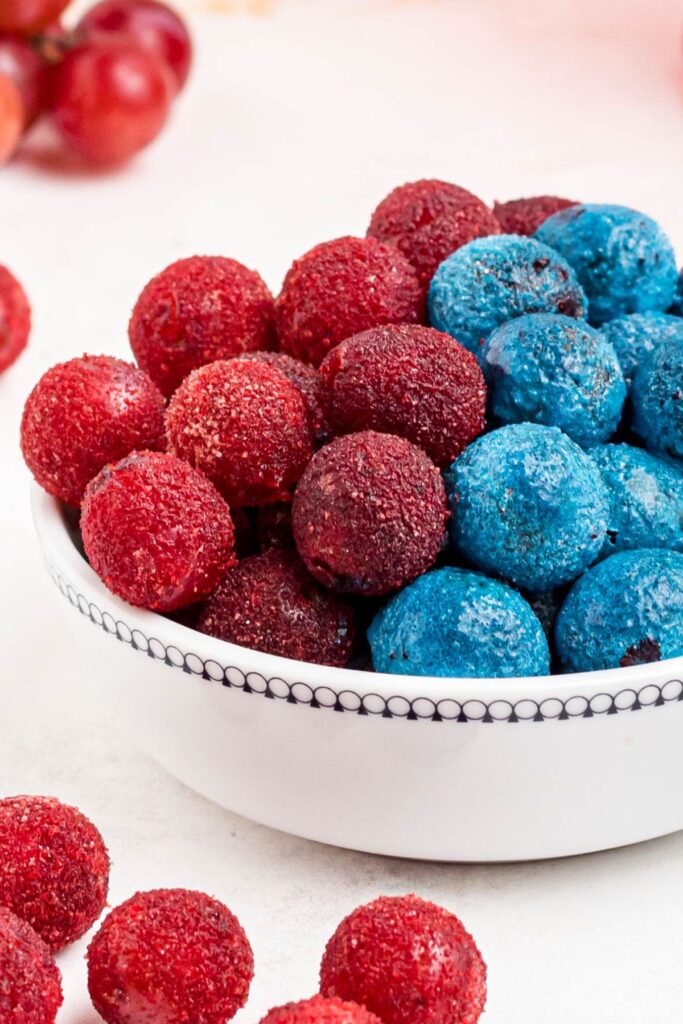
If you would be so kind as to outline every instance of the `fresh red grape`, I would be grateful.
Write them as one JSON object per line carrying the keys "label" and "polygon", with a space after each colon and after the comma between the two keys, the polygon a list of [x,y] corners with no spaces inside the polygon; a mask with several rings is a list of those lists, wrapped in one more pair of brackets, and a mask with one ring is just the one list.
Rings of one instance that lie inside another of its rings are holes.
{"label": "fresh red grape", "polygon": [[0,74],[5,75],[11,79],[19,91],[23,102],[27,127],[33,123],[43,109],[45,99],[48,67],[43,58],[26,39],[6,32],[0,32]]}
{"label": "fresh red grape", "polygon": [[56,124],[64,137],[79,154],[89,162],[101,165],[114,165],[124,162],[147,145],[158,135],[166,120],[173,94],[171,76],[161,61],[124,37],[104,35],[88,39],[67,53],[57,72],[54,85],[53,112]]}
{"label": "fresh red grape", "polygon": [[0,0],[0,30],[22,33],[28,33],[40,29],[57,19],[71,0]]}
{"label": "fresh red grape", "polygon": [[192,42],[186,25],[175,11],[157,0],[102,0],[87,12],[79,24],[78,30],[85,33],[98,32],[115,32],[124,34],[144,49],[153,53],[165,62],[172,74],[178,91],[182,89],[188,77],[192,59]]}
{"label": "fresh red grape", "polygon": [[23,132],[25,121],[25,114],[21,94],[12,80],[4,74],[0,74],[0,165],[6,162],[14,152]]}

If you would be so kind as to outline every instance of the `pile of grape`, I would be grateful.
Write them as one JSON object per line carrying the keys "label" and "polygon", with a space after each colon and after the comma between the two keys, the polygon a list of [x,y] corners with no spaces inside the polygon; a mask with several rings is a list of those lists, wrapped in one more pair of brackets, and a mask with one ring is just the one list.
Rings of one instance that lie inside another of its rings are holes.
{"label": "pile of grape", "polygon": [[63,142],[87,164],[110,166],[123,163],[155,139],[166,122],[173,101],[186,82],[192,59],[192,42],[183,20],[159,0],[103,0],[86,13],[74,29],[65,28],[61,19],[70,0],[4,0],[0,5],[0,165],[12,156],[30,128],[44,113],[50,116]]}

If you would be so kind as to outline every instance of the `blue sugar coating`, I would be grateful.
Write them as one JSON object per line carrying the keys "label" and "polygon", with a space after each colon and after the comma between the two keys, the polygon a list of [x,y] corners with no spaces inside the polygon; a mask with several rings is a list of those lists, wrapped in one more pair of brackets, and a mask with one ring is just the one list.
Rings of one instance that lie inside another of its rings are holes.
{"label": "blue sugar coating", "polygon": [[590,569],[574,584],[565,601],[556,622],[555,635],[557,650],[566,671],[589,671],[644,663],[683,655],[683,554],[661,549],[618,552]]}
{"label": "blue sugar coating", "polygon": [[632,415],[632,426],[634,431],[651,451],[683,459],[683,337],[671,339],[647,354],[635,371],[631,393]]}
{"label": "blue sugar coating", "polygon": [[576,317],[584,317],[587,307],[586,298],[571,267],[555,252],[534,239],[513,235],[500,235],[478,238],[456,250],[438,267],[429,287],[428,302],[430,324],[449,334],[477,355],[490,333],[501,324],[522,314],[535,312],[560,313]]}
{"label": "blue sugar coating", "polygon": [[669,239],[655,221],[643,214],[622,206],[606,204],[579,204],[552,215],[537,230],[535,237],[558,251],[573,267],[589,301],[589,320],[596,325],[629,313],[668,310],[674,298],[677,276],[674,251]]}
{"label": "blue sugar coating", "polygon": [[601,554],[608,555],[621,550],[653,548],[665,548],[683,552],[683,471],[647,452],[627,444],[610,444],[593,448],[589,453],[598,466],[609,494],[609,509],[607,535]]}
{"label": "blue sugar coating", "polygon": [[451,534],[456,549],[475,566],[501,576],[530,592],[543,592],[575,579],[598,555],[604,543],[608,512],[608,496],[597,466],[585,452],[557,428],[527,423],[505,426],[475,440],[452,465],[447,482],[452,509]]}
{"label": "blue sugar coating", "polygon": [[635,369],[645,356],[656,347],[676,337],[683,337],[683,319],[663,313],[654,313],[640,314],[636,313],[612,320],[602,325],[601,330],[605,337],[614,347],[628,386],[630,387]]}
{"label": "blue sugar coating", "polygon": [[669,314],[679,317],[683,317],[683,269],[679,274],[674,299],[669,310]]}
{"label": "blue sugar coating", "polygon": [[489,387],[490,409],[496,420],[503,423],[533,422],[558,427],[581,446],[589,446],[608,440],[618,427],[626,394],[626,388],[618,359],[612,346],[601,333],[582,322],[558,314],[531,314],[520,317],[501,326],[490,336],[483,349],[482,365]]}
{"label": "blue sugar coating", "polygon": [[550,661],[548,644],[540,622],[522,596],[505,584],[472,571],[446,567],[426,573],[397,594],[375,617],[367,633],[376,671],[403,674],[463,677],[505,677],[545,675],[549,673]]}

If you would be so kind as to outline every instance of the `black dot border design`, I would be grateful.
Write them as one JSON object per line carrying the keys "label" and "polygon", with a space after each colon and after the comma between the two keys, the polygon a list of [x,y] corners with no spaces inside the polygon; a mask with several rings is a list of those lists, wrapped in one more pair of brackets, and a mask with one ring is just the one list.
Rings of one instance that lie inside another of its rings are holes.
{"label": "black dot border design", "polygon": [[398,695],[387,698],[375,693],[361,695],[349,689],[338,692],[327,686],[312,687],[302,682],[290,683],[278,677],[267,679],[257,672],[244,673],[238,666],[224,666],[213,659],[203,660],[198,654],[182,652],[179,648],[143,634],[90,602],[62,577],[52,565],[48,564],[48,570],[53,581],[70,604],[95,625],[135,650],[167,665],[208,681],[288,703],[366,716],[419,721],[495,724],[504,723],[563,721],[638,711],[683,701],[683,680],[673,679],[659,685],[651,683],[637,690],[628,687],[615,694],[599,693],[589,698],[581,695],[564,698],[546,698],[539,702],[526,698],[513,702],[498,700],[488,703],[474,699],[462,703],[450,698],[437,701],[424,697],[410,699]]}

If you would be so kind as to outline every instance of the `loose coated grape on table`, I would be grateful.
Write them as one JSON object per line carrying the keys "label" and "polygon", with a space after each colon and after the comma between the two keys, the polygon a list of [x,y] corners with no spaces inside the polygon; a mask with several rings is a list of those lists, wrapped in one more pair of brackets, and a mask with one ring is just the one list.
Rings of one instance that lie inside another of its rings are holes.
{"label": "loose coated grape on table", "polygon": [[161,271],[144,287],[130,317],[129,339],[138,366],[105,357],[84,356],[48,370],[27,399],[22,426],[22,451],[39,485],[67,505],[79,508],[83,545],[92,568],[120,599],[164,614],[184,609],[184,620],[208,635],[267,653],[323,664],[405,674],[463,677],[530,676],[635,665],[683,654],[683,325],[680,282],[672,247],[663,228],[637,210],[546,196],[497,203],[493,209],[461,187],[430,179],[397,187],[373,212],[367,235],[322,242],[293,262],[275,299],[256,272],[227,257],[190,256]]}
{"label": "loose coated grape on table", "polygon": [[39,119],[51,120],[66,149],[91,166],[114,166],[122,164],[154,140],[165,125],[175,99],[186,83],[192,60],[192,45],[188,30],[178,14],[159,0],[101,0],[73,26],[68,21],[69,0],[4,0],[0,5],[0,165],[10,158]]}

